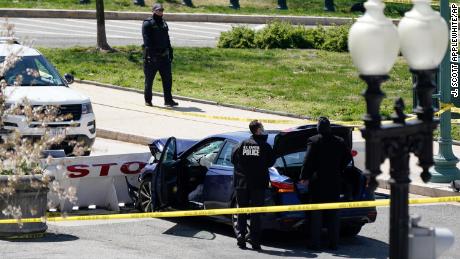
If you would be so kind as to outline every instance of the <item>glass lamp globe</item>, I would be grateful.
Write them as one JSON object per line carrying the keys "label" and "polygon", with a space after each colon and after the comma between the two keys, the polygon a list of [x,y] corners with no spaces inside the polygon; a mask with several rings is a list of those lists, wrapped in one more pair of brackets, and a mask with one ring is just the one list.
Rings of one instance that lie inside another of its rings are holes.
{"label": "glass lamp globe", "polygon": [[444,19],[440,16],[439,12],[435,12],[430,5],[431,0],[411,0],[414,4],[413,8],[405,14],[404,18],[399,22],[398,31],[401,43],[401,52],[408,61],[410,68],[417,70],[427,70],[437,68],[444,56],[448,43],[448,26]]}
{"label": "glass lamp globe", "polygon": [[385,6],[381,0],[368,0],[364,5],[367,12],[354,23],[350,30],[348,44],[354,65],[357,67],[361,75],[387,75],[395,63],[399,50],[399,41],[398,32],[395,26],[390,19],[386,18],[383,12]]}

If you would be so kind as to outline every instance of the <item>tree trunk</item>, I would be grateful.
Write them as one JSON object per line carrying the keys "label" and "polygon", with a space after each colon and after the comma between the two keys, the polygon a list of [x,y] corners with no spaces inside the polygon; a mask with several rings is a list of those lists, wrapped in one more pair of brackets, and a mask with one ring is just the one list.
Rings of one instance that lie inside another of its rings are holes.
{"label": "tree trunk", "polygon": [[102,0],[96,0],[96,9],[97,29],[97,49],[103,51],[108,51],[110,52],[114,51],[109,45],[107,41],[105,29],[105,24],[104,5],[104,1]]}

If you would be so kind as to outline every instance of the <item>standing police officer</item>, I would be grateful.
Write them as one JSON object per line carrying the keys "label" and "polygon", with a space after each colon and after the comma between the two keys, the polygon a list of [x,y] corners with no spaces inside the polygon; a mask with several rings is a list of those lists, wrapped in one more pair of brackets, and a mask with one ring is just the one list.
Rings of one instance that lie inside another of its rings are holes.
{"label": "standing police officer", "polygon": [[[333,135],[331,131],[329,120],[325,117],[320,117],[317,126],[318,134],[308,139],[308,145],[300,177],[302,183],[309,186],[310,197],[312,203],[321,203],[338,202],[340,197],[341,178],[341,174],[352,159],[351,151],[347,146],[342,138]],[[337,249],[339,234],[339,221],[338,210],[327,210],[323,211],[311,211],[310,216],[310,249],[319,250],[321,246],[321,235],[322,223],[324,220],[327,224],[329,243],[329,248],[333,249]]]}
{"label": "standing police officer", "polygon": [[[265,134],[263,124],[255,119],[249,125],[250,130],[253,135],[250,138],[243,141],[233,150],[232,157],[232,162],[234,166],[234,185],[236,192],[236,199],[239,207],[260,206],[264,206],[265,191],[269,183],[269,173],[267,169],[274,165],[275,159],[272,147],[267,142],[268,135]],[[250,214],[250,225],[249,242],[254,250],[261,250],[260,242],[261,228],[260,214]],[[248,215],[244,214],[238,214],[237,226],[236,229],[237,245],[242,249],[246,249],[247,219]]]}
{"label": "standing police officer", "polygon": [[176,106],[179,104],[173,100],[171,92],[172,84],[172,80],[171,63],[173,59],[173,51],[168,32],[168,25],[163,19],[163,13],[164,9],[161,4],[154,4],[152,8],[153,16],[143,22],[142,28],[144,55],[144,69],[145,79],[144,92],[145,106],[152,106],[152,86],[157,70],[161,74],[164,96],[164,104],[167,106]]}

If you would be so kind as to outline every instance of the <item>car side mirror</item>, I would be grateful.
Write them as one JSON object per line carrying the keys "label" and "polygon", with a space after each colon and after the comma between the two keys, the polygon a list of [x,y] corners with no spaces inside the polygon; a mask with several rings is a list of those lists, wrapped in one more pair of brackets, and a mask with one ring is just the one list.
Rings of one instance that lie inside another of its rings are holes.
{"label": "car side mirror", "polygon": [[64,76],[65,79],[68,84],[72,84],[74,81],[74,76],[71,74],[66,73]]}

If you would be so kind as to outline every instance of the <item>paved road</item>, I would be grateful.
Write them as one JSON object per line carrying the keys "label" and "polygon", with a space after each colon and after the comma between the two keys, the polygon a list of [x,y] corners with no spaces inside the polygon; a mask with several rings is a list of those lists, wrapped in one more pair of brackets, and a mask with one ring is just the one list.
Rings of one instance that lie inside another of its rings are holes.
{"label": "paved road", "polygon": [[[49,223],[49,232],[44,238],[22,242],[0,240],[0,249],[2,253],[2,258],[222,258],[278,258],[283,257],[298,258],[388,258],[388,208],[378,208],[379,215],[376,223],[365,226],[357,238],[341,239],[339,251],[326,251],[314,253],[305,248],[306,240],[303,235],[294,233],[286,234],[276,233],[266,234],[262,252],[238,249],[230,226],[200,218],[174,219],[165,220],[159,219],[144,219],[109,221],[71,222]],[[457,222],[460,209],[459,205],[436,205],[411,207],[411,213],[416,213],[423,216],[422,225],[449,227],[456,234],[460,233],[460,224],[451,224]],[[460,251],[460,243],[456,242],[452,248],[440,258],[449,259],[457,258]]]}
{"label": "paved road", "polygon": [[[96,20],[66,19],[10,18],[9,22],[15,25],[16,36],[27,41],[34,41],[34,46],[45,47],[66,47],[78,45],[81,46],[95,46],[96,42]],[[233,24],[214,23],[168,22],[170,29],[170,37],[174,46],[200,47],[215,47],[221,32],[230,30]],[[142,21],[130,21],[106,20],[106,32],[109,44],[113,46],[130,45],[142,45],[141,29]],[[247,25],[251,27],[261,26],[259,25]]]}

